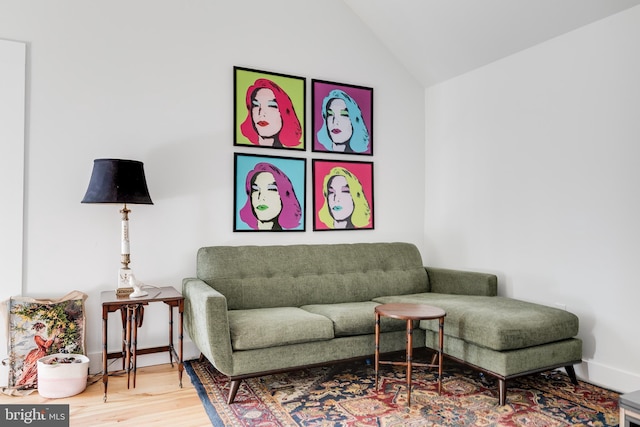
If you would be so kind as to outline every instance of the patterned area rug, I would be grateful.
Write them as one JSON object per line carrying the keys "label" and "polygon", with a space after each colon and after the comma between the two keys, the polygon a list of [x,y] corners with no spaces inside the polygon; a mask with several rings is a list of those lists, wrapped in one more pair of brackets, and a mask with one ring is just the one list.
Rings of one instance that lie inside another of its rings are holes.
{"label": "patterned area rug", "polygon": [[412,383],[411,406],[407,407],[405,388],[406,383],[404,367],[386,365],[380,367],[379,393],[375,389],[375,376],[373,367],[362,361],[301,370],[245,380],[241,383],[234,404],[227,406],[228,380],[207,361],[186,361],[185,366],[214,426],[341,426],[345,427],[384,426],[568,426],[619,426],[618,394],[584,382],[574,386],[564,371],[554,371],[528,376],[508,382],[507,406],[498,406],[496,380],[446,359],[442,395],[437,394],[437,375],[427,368],[414,367]]}

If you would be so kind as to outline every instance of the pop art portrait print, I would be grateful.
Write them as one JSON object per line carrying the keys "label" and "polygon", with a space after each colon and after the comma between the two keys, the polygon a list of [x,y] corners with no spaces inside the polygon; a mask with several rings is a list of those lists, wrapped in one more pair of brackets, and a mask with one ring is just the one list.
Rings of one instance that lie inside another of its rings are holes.
{"label": "pop art portrait print", "polygon": [[333,161],[315,159],[312,164],[314,227],[314,231],[372,229],[374,228],[373,203],[373,162]]}
{"label": "pop art portrait print", "polygon": [[264,156],[235,153],[234,231],[305,231],[305,200],[306,160],[272,156]]}
{"label": "pop art portrait print", "polygon": [[305,150],[305,128],[306,82],[305,78],[238,67],[234,67],[234,146],[248,146],[280,149]]}
{"label": "pop art portrait print", "polygon": [[344,84],[312,79],[312,122],[313,136],[312,151],[364,155],[373,155],[373,89],[368,87]]}

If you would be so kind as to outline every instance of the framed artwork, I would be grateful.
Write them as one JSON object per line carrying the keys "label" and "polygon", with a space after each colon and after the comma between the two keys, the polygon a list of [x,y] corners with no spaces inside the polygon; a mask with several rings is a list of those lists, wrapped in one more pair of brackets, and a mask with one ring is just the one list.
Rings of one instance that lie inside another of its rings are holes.
{"label": "framed artwork", "polygon": [[274,156],[265,156],[235,153],[234,166],[234,231],[305,231],[305,199],[306,177],[306,159],[290,158]]}
{"label": "framed artwork", "polygon": [[337,230],[374,229],[373,178],[373,162],[341,161],[314,159],[312,164],[313,208],[314,215],[313,224],[313,231]]}
{"label": "framed artwork", "polygon": [[19,389],[37,389],[37,359],[51,354],[64,353],[85,354],[85,310],[84,305],[87,295],[78,291],[74,291],[61,298],[53,300],[34,299],[27,297],[12,297],[9,301],[9,387]]}
{"label": "framed artwork", "polygon": [[306,78],[243,68],[234,66],[234,145],[297,150],[305,150],[305,134]]}
{"label": "framed artwork", "polygon": [[373,155],[373,88],[312,79],[312,151],[364,155]]}

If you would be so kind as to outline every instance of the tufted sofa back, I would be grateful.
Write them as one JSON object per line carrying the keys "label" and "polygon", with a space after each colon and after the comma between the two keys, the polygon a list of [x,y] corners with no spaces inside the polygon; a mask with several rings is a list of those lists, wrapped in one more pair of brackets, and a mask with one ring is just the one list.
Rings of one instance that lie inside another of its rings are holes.
{"label": "tufted sofa back", "polygon": [[412,243],[355,243],[349,244],[289,245],[275,246],[217,246],[200,248],[197,255],[197,277],[210,285],[227,298],[228,309],[243,309],[288,306],[298,307],[307,304],[321,304],[366,301],[383,296],[428,292],[429,284],[419,251]]}

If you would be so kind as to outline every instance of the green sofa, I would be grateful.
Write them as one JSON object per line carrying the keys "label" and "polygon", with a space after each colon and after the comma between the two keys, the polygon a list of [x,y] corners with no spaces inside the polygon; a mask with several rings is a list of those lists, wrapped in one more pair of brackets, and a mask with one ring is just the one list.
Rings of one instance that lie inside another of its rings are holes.
{"label": "green sofa", "polygon": [[[422,303],[441,307],[446,311],[444,349],[445,355],[498,378],[499,405],[506,402],[506,381],[517,376],[563,367],[576,383],[574,364],[581,362],[582,344],[578,337],[578,317],[566,311],[541,305],[497,296],[497,277],[491,274],[424,267],[418,249],[410,243],[357,243],[277,246],[225,246],[203,247],[197,253],[196,278],[184,278],[182,288],[185,299],[185,328],[202,355],[230,379],[228,403],[233,403],[242,379],[349,359],[369,357],[374,353],[374,307],[381,303],[402,302]],[[405,350],[406,322],[382,317],[380,347],[381,353]],[[414,347],[436,348],[438,327],[434,320],[417,323],[413,335]]]}

